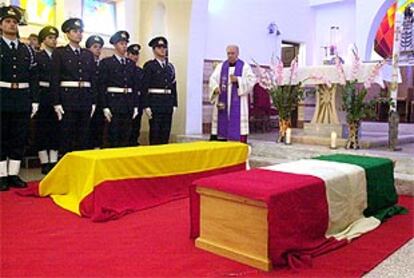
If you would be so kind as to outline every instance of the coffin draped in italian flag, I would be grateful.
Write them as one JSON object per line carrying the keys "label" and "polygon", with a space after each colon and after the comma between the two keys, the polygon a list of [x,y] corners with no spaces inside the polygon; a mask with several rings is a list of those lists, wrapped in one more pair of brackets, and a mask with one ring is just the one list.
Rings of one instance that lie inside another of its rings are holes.
{"label": "coffin draped in italian flag", "polygon": [[[191,237],[208,243],[210,239],[203,239],[203,227],[203,213],[202,203],[200,209],[200,188],[247,198],[240,203],[246,203],[250,200],[262,202],[267,210],[267,255],[272,266],[283,266],[288,265],[292,268],[300,268],[311,264],[312,257],[331,251],[376,228],[386,219],[400,213],[406,213],[405,209],[397,205],[398,197],[394,186],[393,163],[390,159],[339,154],[295,161],[252,170],[227,174],[198,180],[194,182],[191,195]],[[219,244],[210,248],[203,248],[212,251],[221,249],[228,253],[237,252]],[[254,255],[241,262],[255,260]],[[235,235],[250,231],[235,231]],[[248,251],[241,255],[237,254],[234,258],[244,256]],[[243,241],[234,246],[241,246]],[[258,268],[269,269],[265,266]]]}

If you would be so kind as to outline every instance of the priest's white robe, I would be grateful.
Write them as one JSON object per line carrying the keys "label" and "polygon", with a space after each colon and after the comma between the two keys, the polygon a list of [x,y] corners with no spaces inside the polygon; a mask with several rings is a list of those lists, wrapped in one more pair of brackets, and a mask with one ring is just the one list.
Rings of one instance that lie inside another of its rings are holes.
{"label": "priest's white robe", "polygon": [[[238,95],[240,98],[240,135],[249,135],[249,111],[248,98],[257,80],[249,64],[244,63],[241,77],[237,77],[238,81]],[[220,85],[221,71],[223,63],[221,63],[216,66],[209,80],[209,94],[210,100],[213,105],[212,126],[211,135],[218,135],[218,110],[217,106],[219,99],[219,95],[214,93],[215,89],[220,89]],[[229,67],[229,73],[227,91],[227,98],[228,102],[226,106],[227,109],[227,113],[230,113],[231,97],[232,87],[233,85],[230,80],[230,75],[234,74],[235,67]]]}

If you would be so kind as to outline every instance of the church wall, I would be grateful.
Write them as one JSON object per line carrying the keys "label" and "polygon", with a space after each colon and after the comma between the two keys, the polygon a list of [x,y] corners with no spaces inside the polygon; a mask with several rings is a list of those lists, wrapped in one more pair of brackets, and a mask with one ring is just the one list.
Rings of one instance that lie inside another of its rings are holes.
{"label": "church wall", "polygon": [[202,104],[202,98],[204,63],[204,56],[207,39],[206,33],[207,29],[208,11],[208,1],[201,0],[194,0],[192,6],[188,53],[187,82],[187,97],[185,101],[186,107],[186,125],[185,134],[202,134],[202,117],[203,113]]}
{"label": "church wall", "polygon": [[346,2],[341,2],[318,6],[314,8],[315,12],[315,35],[316,37],[313,52],[313,64],[321,64],[324,56],[324,50],[322,47],[330,44],[330,26],[339,26],[339,31],[337,44],[339,55],[345,59],[347,55],[347,49],[349,45],[355,43],[356,30],[355,17],[355,10],[356,6],[354,1],[344,1]]}
{"label": "church wall", "polygon": [[[314,29],[314,15],[313,11],[308,4],[308,0],[287,1],[279,0],[270,1],[264,0],[241,0],[235,1],[209,0],[209,15],[207,23],[207,40],[205,56],[206,59],[221,60],[225,57],[225,46],[231,43],[239,44],[241,52],[239,56],[249,63],[253,58],[260,63],[265,64],[269,63],[270,58],[274,52],[279,56],[281,40],[287,40],[306,44],[306,53],[312,53],[312,49],[314,40],[314,33],[309,31]],[[282,34],[278,37],[268,34],[267,27],[272,22],[276,22]],[[312,58],[310,54],[305,62],[312,64]]]}

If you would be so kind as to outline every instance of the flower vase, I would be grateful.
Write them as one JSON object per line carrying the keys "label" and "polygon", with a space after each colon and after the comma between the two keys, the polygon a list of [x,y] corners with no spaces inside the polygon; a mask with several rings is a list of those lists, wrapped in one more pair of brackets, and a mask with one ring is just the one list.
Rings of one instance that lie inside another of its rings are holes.
{"label": "flower vase", "polygon": [[360,122],[358,121],[356,122],[354,122],[348,123],[348,131],[349,129],[348,137],[346,145],[346,149],[358,149],[360,148],[359,143],[359,136]]}
{"label": "flower vase", "polygon": [[279,134],[277,139],[277,143],[284,143],[286,140],[286,133],[287,129],[291,127],[291,120],[289,119],[279,119]]}

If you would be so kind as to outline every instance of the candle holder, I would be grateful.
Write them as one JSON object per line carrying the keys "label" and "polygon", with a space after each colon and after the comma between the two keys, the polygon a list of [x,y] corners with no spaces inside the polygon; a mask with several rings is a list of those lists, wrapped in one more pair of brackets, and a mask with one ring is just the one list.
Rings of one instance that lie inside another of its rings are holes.
{"label": "candle holder", "polygon": [[287,128],[285,135],[285,145],[290,145],[292,144],[291,139],[291,128]]}
{"label": "candle holder", "polygon": [[334,150],[337,149],[337,133],[333,131],[332,133],[331,131],[330,144],[330,149]]}

